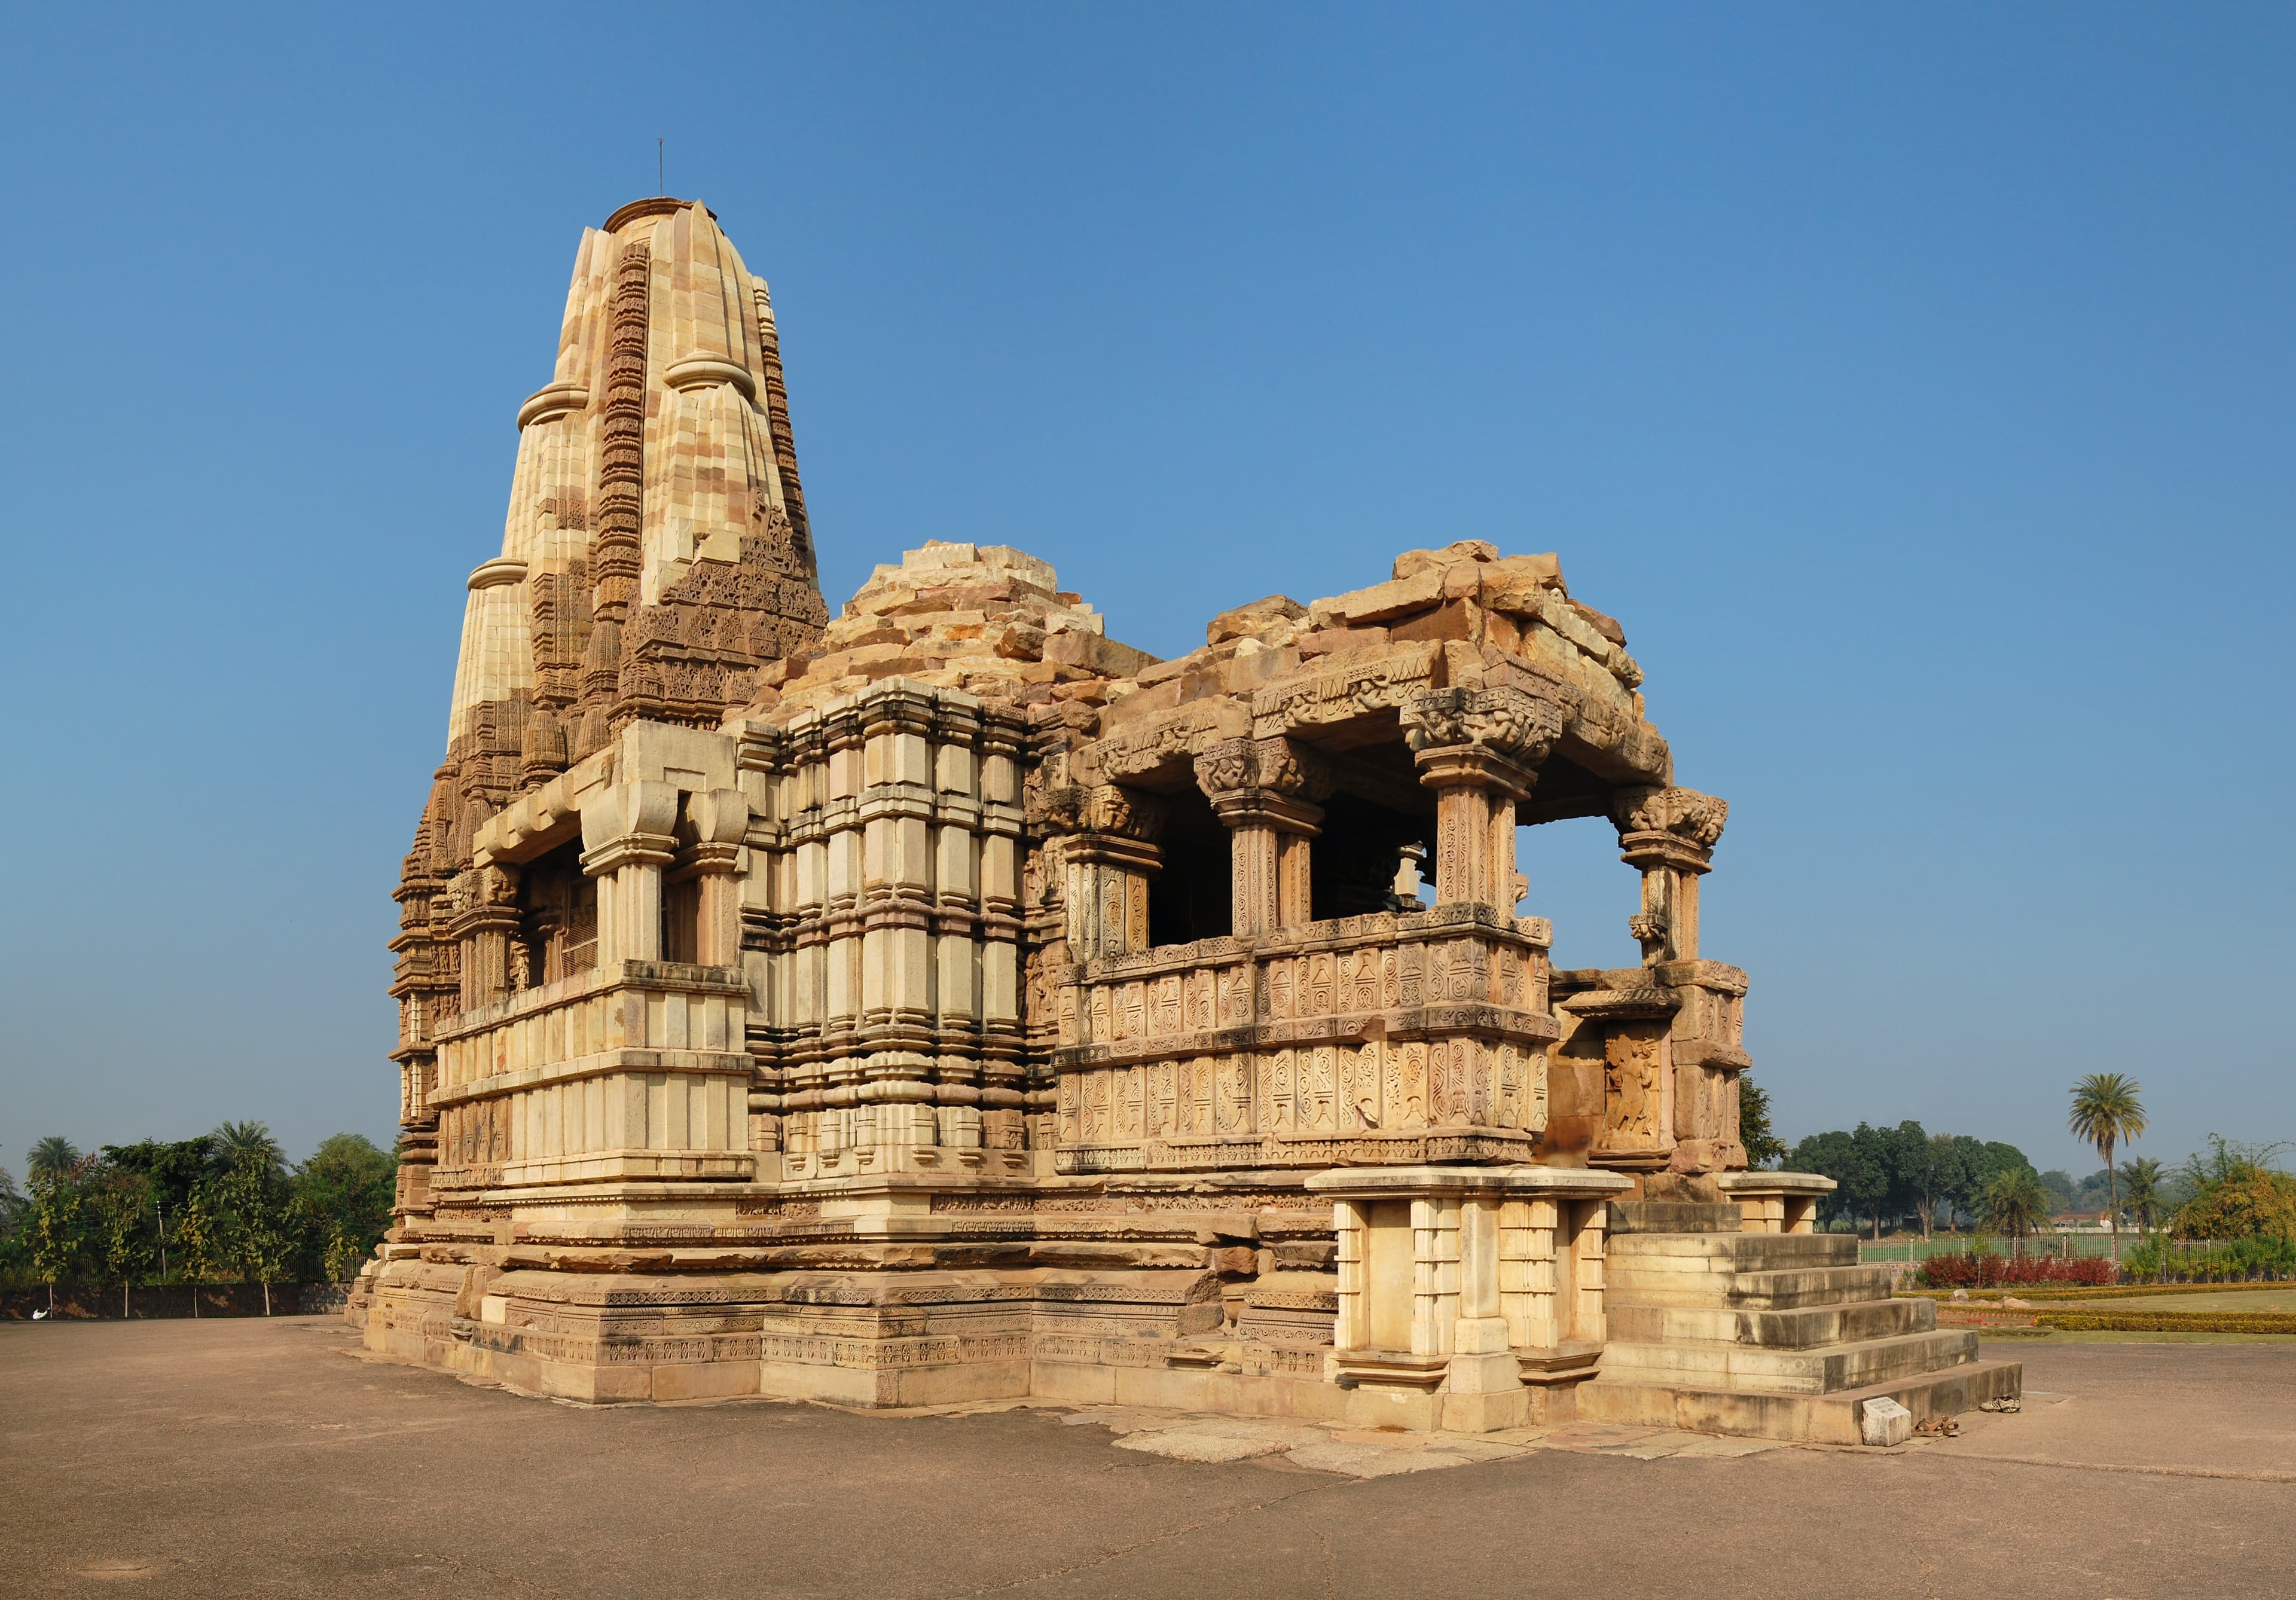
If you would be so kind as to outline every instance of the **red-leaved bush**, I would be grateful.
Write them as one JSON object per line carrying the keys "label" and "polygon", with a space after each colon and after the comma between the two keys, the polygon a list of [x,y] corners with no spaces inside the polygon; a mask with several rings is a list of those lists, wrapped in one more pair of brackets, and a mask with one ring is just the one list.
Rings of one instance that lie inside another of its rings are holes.
{"label": "red-leaved bush", "polygon": [[2042,1256],[2013,1258],[1990,1253],[1961,1252],[1931,1256],[1923,1264],[1919,1276],[1922,1285],[1932,1288],[1985,1288],[2038,1284],[2106,1285],[2117,1283],[2119,1275],[2113,1263],[2103,1257],[2080,1257],[2070,1259]]}

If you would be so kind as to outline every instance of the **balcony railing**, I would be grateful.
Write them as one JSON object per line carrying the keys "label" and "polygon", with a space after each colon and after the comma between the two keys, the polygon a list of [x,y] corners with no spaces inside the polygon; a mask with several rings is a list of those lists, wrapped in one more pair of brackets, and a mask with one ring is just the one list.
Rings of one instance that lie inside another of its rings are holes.
{"label": "balcony railing", "polygon": [[1542,919],[1506,919],[1476,906],[1317,922],[1250,939],[1216,939],[1084,963],[1062,994],[1056,1168],[1068,1172],[1456,1160],[1527,1161],[1546,1118],[1545,1047],[1559,1032],[1546,1005],[1548,924]]}

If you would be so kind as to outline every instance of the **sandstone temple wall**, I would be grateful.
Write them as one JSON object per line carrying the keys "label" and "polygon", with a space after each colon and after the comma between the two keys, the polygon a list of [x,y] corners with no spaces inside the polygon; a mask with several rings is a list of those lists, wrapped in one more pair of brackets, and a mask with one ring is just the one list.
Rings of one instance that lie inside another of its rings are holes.
{"label": "sandstone temple wall", "polygon": [[[832,619],[818,591],[769,299],[698,201],[630,205],[581,240],[553,381],[525,404],[502,551],[472,573],[448,733],[398,890],[402,1153],[399,1218],[351,1305],[376,1350],[586,1400],[771,1392],[881,1405],[1037,1392],[1487,1429],[1591,1405],[1624,1416],[1687,1405],[1726,1430],[1839,1429],[1838,1406],[1733,1399],[1750,1365],[1731,1341],[1830,1340],[1870,1283],[1808,1227],[1822,1179],[1747,1171],[1737,1111],[1747,975],[1701,953],[1699,898],[1728,808],[1678,784],[1619,624],[1570,595],[1556,559],[1469,540],[1403,553],[1377,583],[1308,603],[1271,595],[1210,618],[1203,646],[1168,661],[1109,639],[1103,615],[1019,550],[931,542],[882,567]],[[1637,967],[1562,972],[1515,855],[1518,828],[1578,816],[1611,820]],[[1890,1334],[1856,1363],[1775,1360],[1749,1384],[1824,1397],[1833,1372],[1917,1378],[1974,1352],[1886,1309],[1859,1316]]]}

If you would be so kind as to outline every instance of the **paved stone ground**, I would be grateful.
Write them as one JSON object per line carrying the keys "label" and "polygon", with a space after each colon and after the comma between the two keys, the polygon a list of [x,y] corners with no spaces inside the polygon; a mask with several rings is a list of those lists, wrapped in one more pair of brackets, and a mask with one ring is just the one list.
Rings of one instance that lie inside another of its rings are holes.
{"label": "paved stone ground", "polygon": [[1412,1596],[1429,1593],[1588,1596],[2286,1596],[2296,1591],[2296,1350],[2284,1346],[2021,1346],[2033,1395],[2019,1415],[1975,1418],[1958,1437],[1888,1451],[1776,1448],[1587,1425],[1470,1441],[1118,1409],[1006,1407],[908,1416],[770,1403],[603,1410],[522,1399],[429,1373],[350,1358],[348,1332],[333,1318],[258,1321],[0,1325],[0,1595],[161,1596]]}

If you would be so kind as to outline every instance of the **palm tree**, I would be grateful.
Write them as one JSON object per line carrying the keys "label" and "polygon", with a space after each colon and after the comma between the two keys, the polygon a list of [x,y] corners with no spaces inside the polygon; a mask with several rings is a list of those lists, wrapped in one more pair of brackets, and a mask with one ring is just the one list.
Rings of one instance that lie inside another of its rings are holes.
{"label": "palm tree", "polygon": [[2118,1191],[2112,1155],[2117,1141],[2139,1138],[2146,1128],[2145,1113],[2138,1098],[2139,1084],[2120,1073],[2087,1074],[2073,1086],[2069,1131],[2096,1147],[2107,1173],[2112,1259],[2118,1261]]}
{"label": "palm tree", "polygon": [[28,1159],[29,1178],[33,1183],[59,1181],[67,1177],[81,1158],[81,1153],[67,1139],[61,1136],[49,1136],[41,1139],[30,1149]]}
{"label": "palm tree", "polygon": [[1997,1173],[1985,1186],[1980,1197],[1980,1212],[1986,1225],[2012,1242],[2012,1256],[2021,1254],[2021,1240],[2036,1231],[2047,1209],[2048,1201],[2037,1176],[2030,1167],[2017,1167]]}
{"label": "palm tree", "polygon": [[2151,1158],[2138,1158],[2123,1164],[2120,1176],[2126,1186],[2127,1202],[2136,1214],[2141,1230],[2149,1231],[2155,1223],[2161,1206],[2161,1185],[2164,1175],[2160,1162]]}
{"label": "palm tree", "polygon": [[283,1170],[285,1163],[283,1151],[265,1123],[258,1120],[243,1121],[225,1121],[209,1136],[215,1143],[220,1164],[228,1169],[245,1160],[254,1160],[273,1176]]}

